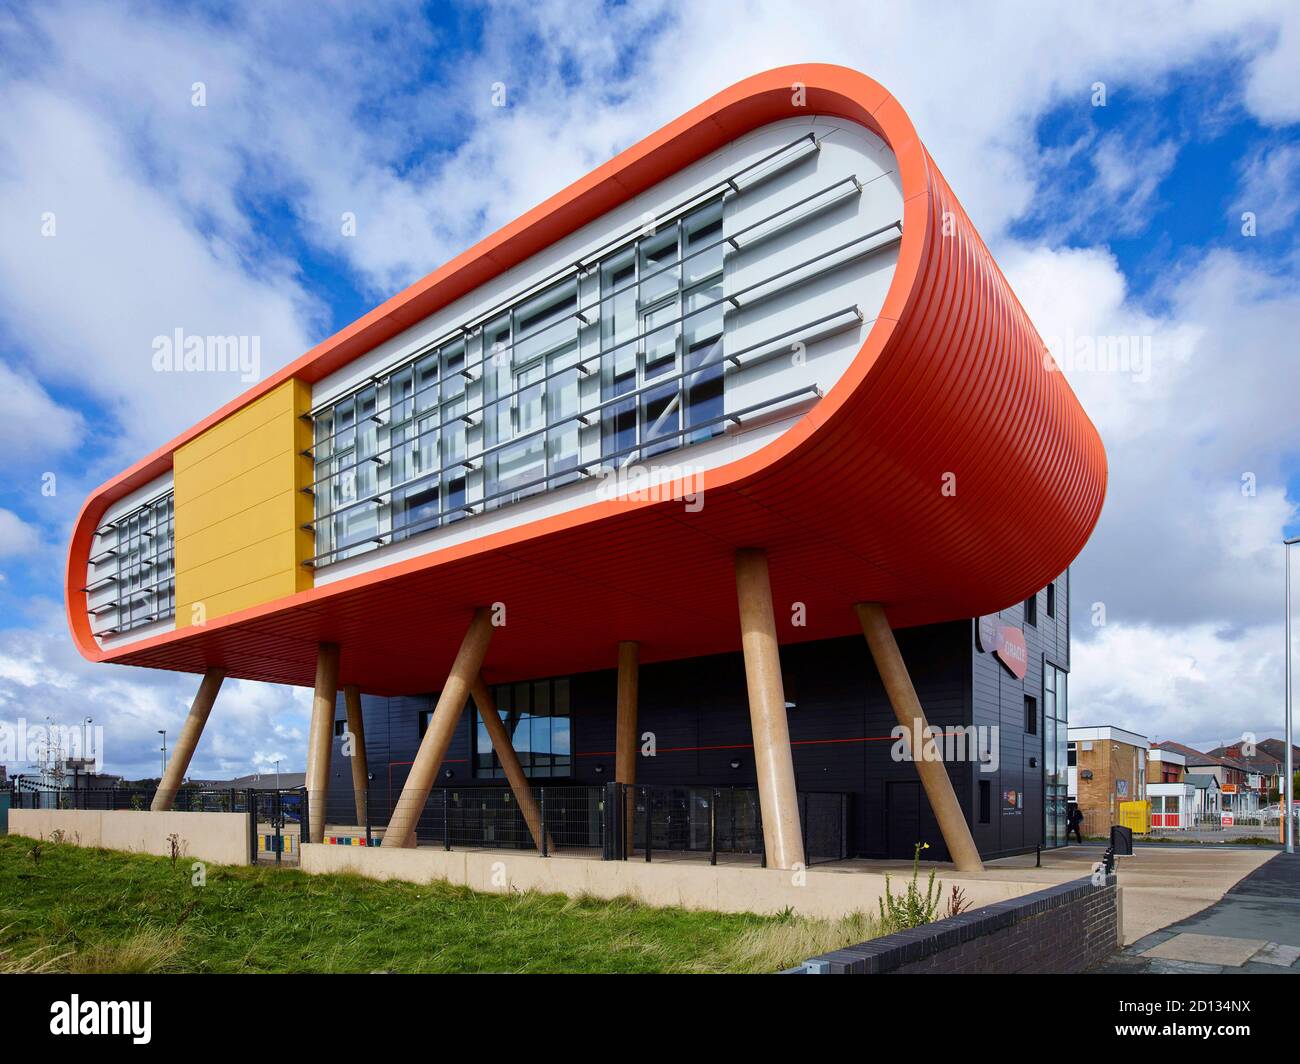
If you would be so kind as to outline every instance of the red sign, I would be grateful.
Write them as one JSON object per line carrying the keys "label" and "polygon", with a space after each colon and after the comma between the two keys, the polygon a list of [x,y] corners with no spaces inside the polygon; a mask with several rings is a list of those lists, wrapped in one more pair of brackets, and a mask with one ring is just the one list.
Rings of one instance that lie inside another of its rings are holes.
{"label": "red sign", "polygon": [[1026,673],[1028,659],[1026,643],[1022,629],[1011,626],[997,625],[995,617],[988,616],[979,618],[977,629],[979,647],[982,651],[993,653],[1016,679],[1023,679]]}

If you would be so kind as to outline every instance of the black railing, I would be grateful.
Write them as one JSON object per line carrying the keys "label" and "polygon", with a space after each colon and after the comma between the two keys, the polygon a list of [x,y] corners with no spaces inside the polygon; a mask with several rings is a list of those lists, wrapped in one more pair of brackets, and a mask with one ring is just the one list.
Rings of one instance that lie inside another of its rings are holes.
{"label": "black railing", "polygon": [[[759,795],[756,788],[609,784],[609,804],[614,813],[609,851],[613,858],[653,860],[657,853],[662,857],[677,853],[709,853],[710,863],[716,864],[719,856],[748,857],[766,867],[766,857]],[[848,794],[835,792],[797,792],[807,865],[848,858]]]}
{"label": "black railing", "polygon": [[[544,856],[587,853],[608,860],[653,860],[679,854],[706,854],[713,865],[721,857],[766,865],[762,818],[757,788],[623,784],[612,782],[603,785],[535,784],[530,788],[536,813],[545,829],[538,841],[511,788],[503,784],[435,787],[428,795],[414,829],[417,844],[450,848],[537,850]],[[177,792],[170,809],[179,812],[232,812],[249,814],[250,857],[253,862],[294,860],[315,799],[303,789],[249,790],[186,787]],[[797,792],[806,865],[848,858],[850,797],[843,792]],[[355,845],[378,845],[382,840],[391,812],[388,796],[371,793],[358,802],[353,793],[336,791],[324,796],[323,841]],[[14,809],[151,810],[156,788],[14,789]]]}
{"label": "black railing", "polygon": [[[128,810],[147,811],[151,809],[157,787],[129,788],[69,787],[30,787],[16,788],[13,793],[13,809],[52,809],[114,811]],[[245,789],[181,787],[173,798],[170,809],[179,812],[247,812],[249,808],[249,794],[274,792],[251,792]]]}

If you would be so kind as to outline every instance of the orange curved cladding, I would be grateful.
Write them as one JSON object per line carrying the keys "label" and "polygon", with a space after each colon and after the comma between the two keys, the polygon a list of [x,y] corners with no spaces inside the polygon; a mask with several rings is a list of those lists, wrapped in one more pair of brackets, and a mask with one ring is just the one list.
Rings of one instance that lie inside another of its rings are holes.
{"label": "orange curved cladding", "polygon": [[[73,638],[88,659],[192,671],[221,666],[235,677],[308,685],[320,640],[341,644],[341,680],[380,694],[439,689],[474,606],[501,602],[508,622],[495,632],[485,668],[491,679],[504,680],[612,667],[619,640],[639,640],[645,661],[675,659],[738,649],[739,635],[732,557],[737,547],[760,546],[769,551],[775,608],[784,642],[854,633],[854,602],[881,601],[899,627],[973,616],[1004,608],[1043,586],[1073,561],[1099,517],[1107,475],[1101,440],[896,100],[871,79],[843,67],[808,65],[776,69],[743,81],[696,108],[392,299],[93,494],[77,522],[69,557],[66,601]],[[775,120],[814,113],[852,119],[879,135],[896,155],[905,205],[898,263],[881,312],[852,363],[824,398],[779,438],[742,459],[703,473],[704,506],[694,514],[671,502],[607,500],[425,554],[185,629],[150,637],[106,652],[92,639],[81,588],[93,528],[109,503],[166,471],[174,448],[290,377],[312,383],[543,248],[731,140]],[[805,85],[805,105],[795,106],[795,84]],[[789,623],[799,602],[805,624]]]}

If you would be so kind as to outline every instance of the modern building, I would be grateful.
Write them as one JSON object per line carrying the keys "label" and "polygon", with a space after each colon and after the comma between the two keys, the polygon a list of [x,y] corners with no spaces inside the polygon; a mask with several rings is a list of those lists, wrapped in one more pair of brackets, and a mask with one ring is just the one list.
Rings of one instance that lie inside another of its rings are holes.
{"label": "modern building", "polygon": [[[760,73],[709,99],[387,301],[98,489],[82,508],[68,558],[67,615],[78,649],[93,661],[188,671],[204,677],[156,801],[168,805],[226,676],[315,687],[307,776],[312,839],[330,822],[371,820],[388,848],[439,839],[452,803],[477,802],[483,841],[495,840],[504,801],[538,846],[575,818],[624,831],[606,803],[620,795],[628,814],[623,855],[663,823],[670,845],[704,846],[721,797],[755,794],[759,842],[769,867],[796,867],[831,830],[849,855],[910,856],[918,841],[962,866],[1064,840],[1070,564],[1089,536],[1101,509],[1107,469],[1099,436],[901,106],[869,77],[837,66],[805,65]],[[922,740],[900,753],[895,725]]]}
{"label": "modern building", "polygon": [[1069,727],[1068,732],[1067,761],[1068,801],[1078,805],[1085,814],[1099,819],[1093,822],[1119,823],[1120,803],[1146,800],[1148,769],[1147,764],[1148,740],[1144,735],[1109,726],[1094,727]]}

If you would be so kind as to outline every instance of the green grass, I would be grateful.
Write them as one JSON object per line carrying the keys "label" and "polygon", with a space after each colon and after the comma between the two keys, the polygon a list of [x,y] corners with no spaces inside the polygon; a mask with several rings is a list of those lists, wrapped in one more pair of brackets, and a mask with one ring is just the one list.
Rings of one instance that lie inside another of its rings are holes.
{"label": "green grass", "polygon": [[292,869],[208,865],[205,887],[191,886],[191,862],[45,842],[34,860],[32,839],[0,835],[0,972],[41,970],[113,973],[146,972],[611,972],[768,972],[881,933],[877,920],[858,914],[833,922],[786,914],[774,916],[735,915],[649,907],[628,899],[603,900],[528,893],[490,894],[442,883],[423,885],[375,881],[352,875],[308,875]]}

